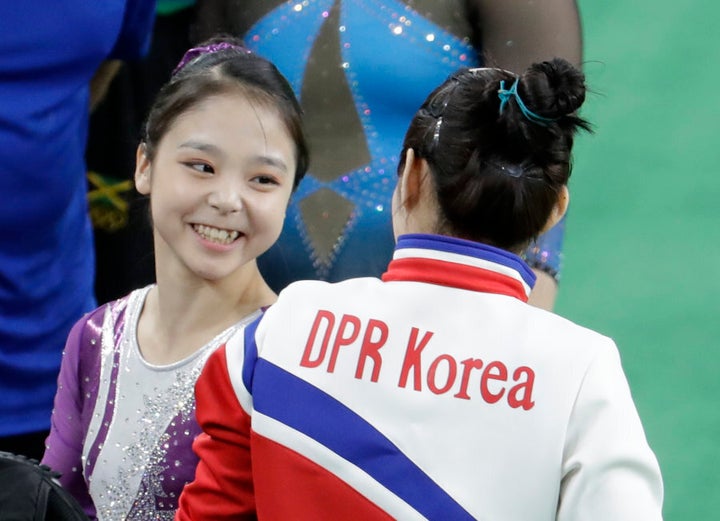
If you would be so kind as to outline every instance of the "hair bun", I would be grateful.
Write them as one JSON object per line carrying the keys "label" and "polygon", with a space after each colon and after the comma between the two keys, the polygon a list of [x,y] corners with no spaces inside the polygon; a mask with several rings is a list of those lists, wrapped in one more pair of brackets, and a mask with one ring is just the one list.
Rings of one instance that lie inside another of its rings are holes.
{"label": "hair bun", "polygon": [[555,118],[559,118],[576,112],[582,105],[585,99],[586,90],[584,74],[578,69],[562,58],[556,58],[531,65],[521,79],[529,90],[537,92],[542,89],[546,95],[541,97],[544,106],[538,108],[541,113]]}

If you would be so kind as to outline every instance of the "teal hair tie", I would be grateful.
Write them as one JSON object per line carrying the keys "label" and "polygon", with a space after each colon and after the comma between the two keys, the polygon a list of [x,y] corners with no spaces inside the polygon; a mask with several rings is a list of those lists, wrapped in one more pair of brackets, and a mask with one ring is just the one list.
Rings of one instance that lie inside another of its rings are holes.
{"label": "teal hair tie", "polygon": [[502,114],[505,106],[510,98],[514,97],[518,106],[525,117],[530,121],[540,125],[546,126],[558,119],[556,118],[548,118],[538,115],[527,108],[518,93],[517,89],[520,78],[516,78],[510,89],[505,90],[504,86],[505,82],[501,80],[498,94],[500,101],[499,114]]}

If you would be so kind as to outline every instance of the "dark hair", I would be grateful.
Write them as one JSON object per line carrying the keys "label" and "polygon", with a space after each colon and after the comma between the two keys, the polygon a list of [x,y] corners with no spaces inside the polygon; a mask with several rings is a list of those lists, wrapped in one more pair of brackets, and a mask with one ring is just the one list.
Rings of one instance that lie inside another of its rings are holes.
{"label": "dark hair", "polygon": [[142,133],[148,158],[153,158],[159,142],[178,117],[208,97],[223,93],[239,90],[253,101],[278,110],[296,147],[296,168],[293,187],[297,186],[307,171],[309,158],[307,143],[302,123],[302,110],[291,87],[285,78],[271,62],[245,49],[241,40],[232,37],[218,36],[205,41],[187,53],[169,81],[159,91],[151,108]]}
{"label": "dark hair", "polygon": [[[508,71],[494,68],[460,69],[429,95],[413,119],[406,134],[398,173],[402,172],[406,150],[413,149],[418,157],[426,160],[431,171],[441,214],[438,232],[489,244],[512,251],[519,251],[538,235],[547,221],[561,189],[569,181],[573,138],[579,128],[590,130],[589,123],[573,114],[584,102],[586,91],[583,74],[563,59],[557,59],[533,64],[519,77]],[[501,109],[501,82],[507,98]],[[517,96],[508,93],[517,79]]]}

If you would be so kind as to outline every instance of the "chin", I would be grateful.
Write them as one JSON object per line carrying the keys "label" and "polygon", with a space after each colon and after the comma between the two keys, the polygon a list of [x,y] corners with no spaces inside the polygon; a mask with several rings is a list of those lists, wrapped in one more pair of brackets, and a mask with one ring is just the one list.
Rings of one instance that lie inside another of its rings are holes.
{"label": "chin", "polygon": [[215,265],[211,266],[198,267],[192,270],[196,277],[208,282],[220,282],[236,276],[246,270],[246,267],[250,265],[252,261],[247,261],[231,266],[219,266]]}
{"label": "chin", "polygon": [[211,282],[216,282],[224,280],[237,271],[238,270],[223,270],[215,268],[201,268],[191,269],[194,276],[204,281]]}

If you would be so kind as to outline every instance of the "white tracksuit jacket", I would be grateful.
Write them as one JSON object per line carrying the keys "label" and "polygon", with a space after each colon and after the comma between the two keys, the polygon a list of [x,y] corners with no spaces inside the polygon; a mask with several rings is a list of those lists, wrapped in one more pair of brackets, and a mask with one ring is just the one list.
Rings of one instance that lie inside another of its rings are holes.
{"label": "white tracksuit jacket", "polygon": [[648,445],[613,340],[525,303],[535,277],[521,258],[499,249],[447,237],[408,234],[399,238],[394,257],[383,279],[361,278],[334,284],[313,281],[291,284],[259,321],[239,333],[211,357],[197,385],[197,416],[204,430],[194,445],[201,459],[195,480],[183,493],[178,519],[343,519],[405,519],[516,521],[647,521],[661,519],[663,487],[657,460]]}

